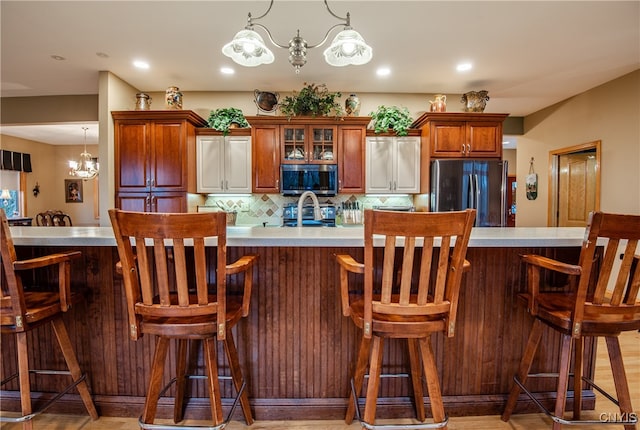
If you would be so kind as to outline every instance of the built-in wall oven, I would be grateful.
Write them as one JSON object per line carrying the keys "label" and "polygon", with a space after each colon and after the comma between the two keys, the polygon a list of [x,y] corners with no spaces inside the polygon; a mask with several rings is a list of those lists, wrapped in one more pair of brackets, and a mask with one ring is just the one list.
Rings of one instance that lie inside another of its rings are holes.
{"label": "built-in wall oven", "polygon": [[313,191],[316,195],[325,196],[333,196],[337,194],[338,190],[337,164],[281,164],[280,190],[281,194],[291,196],[300,195],[306,191]]}

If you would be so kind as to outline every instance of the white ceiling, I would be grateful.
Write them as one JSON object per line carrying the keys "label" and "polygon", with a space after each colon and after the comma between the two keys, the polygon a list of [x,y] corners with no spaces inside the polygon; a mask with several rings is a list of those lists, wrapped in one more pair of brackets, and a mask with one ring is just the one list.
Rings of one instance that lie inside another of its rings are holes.
{"label": "white ceiling", "polygon": [[[249,69],[237,65],[221,53],[221,46],[245,25],[248,11],[254,18],[266,12],[269,1],[17,1],[1,0],[1,97],[98,93],[98,71],[109,70],[142,92],[162,91],[172,84],[184,91],[250,91],[256,89],[285,92],[300,89],[305,82],[326,83],[330,91],[433,94],[438,93],[460,94],[472,90],[487,89],[491,98],[486,111],[526,115],[640,68],[640,1],[398,1],[330,0],[329,5],[337,15],[351,14],[351,23],[373,48],[373,60],[365,66],[329,67],[322,58],[323,48],[308,50],[308,62],[297,76],[287,61],[287,50],[273,47],[276,60],[273,64]],[[270,13],[259,22],[267,26],[279,43],[287,43],[297,30],[311,45],[319,42],[329,27],[339,22],[329,14],[320,0],[276,0]],[[462,61],[472,61],[474,69],[465,73],[456,72],[455,65]],[[137,70],[131,63],[138,58],[150,62],[150,70]],[[375,73],[380,66],[391,67],[391,76],[381,79]],[[229,76],[219,73],[222,66],[234,67],[236,74]],[[83,138],[81,127],[69,131]],[[65,57],[61,62],[52,56]]]}

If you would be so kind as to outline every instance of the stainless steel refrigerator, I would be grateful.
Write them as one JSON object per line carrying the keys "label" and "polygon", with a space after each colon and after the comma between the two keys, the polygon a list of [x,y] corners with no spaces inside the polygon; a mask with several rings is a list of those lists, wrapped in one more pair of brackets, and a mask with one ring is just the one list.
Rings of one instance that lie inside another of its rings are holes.
{"label": "stainless steel refrigerator", "polygon": [[506,226],[507,161],[491,160],[438,159],[431,162],[431,191],[430,195],[431,211],[443,212],[473,208],[477,209],[475,227],[495,227]]}

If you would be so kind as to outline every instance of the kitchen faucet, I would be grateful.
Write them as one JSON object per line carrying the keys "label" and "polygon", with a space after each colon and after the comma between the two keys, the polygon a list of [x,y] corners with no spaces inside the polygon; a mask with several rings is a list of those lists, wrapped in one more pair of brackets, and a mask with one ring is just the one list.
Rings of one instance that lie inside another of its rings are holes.
{"label": "kitchen faucet", "polygon": [[314,220],[320,220],[322,219],[320,207],[319,202],[316,195],[313,191],[305,191],[300,197],[298,202],[297,209],[297,226],[302,228],[302,208],[303,204],[307,197],[311,197],[314,207]]}

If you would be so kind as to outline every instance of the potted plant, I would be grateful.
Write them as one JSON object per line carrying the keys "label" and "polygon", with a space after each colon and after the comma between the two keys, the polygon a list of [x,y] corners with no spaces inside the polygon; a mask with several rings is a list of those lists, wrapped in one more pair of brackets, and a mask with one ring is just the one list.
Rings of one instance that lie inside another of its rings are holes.
{"label": "potted plant", "polygon": [[222,131],[224,135],[228,134],[230,128],[236,127],[243,128],[250,127],[241,109],[231,107],[229,108],[222,108],[211,111],[207,122],[208,122],[209,127],[219,131]]}
{"label": "potted plant", "polygon": [[317,85],[313,83],[310,84],[304,83],[304,87],[298,92],[294,91],[292,96],[286,96],[280,104],[280,111],[285,115],[289,117],[296,116],[329,116],[332,112],[337,116],[342,115],[342,109],[338,101],[341,96],[341,92],[329,92],[325,84]]}
{"label": "potted plant", "polygon": [[388,106],[380,105],[375,112],[371,112],[372,122],[375,133],[383,133],[392,130],[399,136],[405,136],[408,134],[408,130],[413,121],[408,109],[406,107]]}

